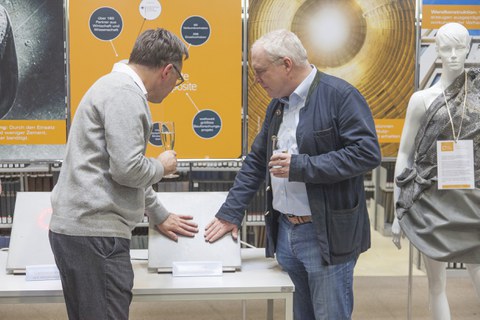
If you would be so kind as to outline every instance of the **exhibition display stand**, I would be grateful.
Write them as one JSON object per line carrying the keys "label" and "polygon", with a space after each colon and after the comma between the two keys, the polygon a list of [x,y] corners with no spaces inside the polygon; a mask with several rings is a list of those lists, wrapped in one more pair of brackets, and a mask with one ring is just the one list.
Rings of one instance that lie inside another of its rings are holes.
{"label": "exhibition display stand", "polygon": [[[147,267],[146,250],[132,250],[132,260],[135,276],[133,291],[133,301],[182,301],[205,300],[285,300],[285,320],[293,320],[293,296],[294,286],[287,273],[282,271],[275,260],[264,258],[264,249],[252,249],[242,249],[242,271],[224,273],[220,276],[200,277],[173,277],[171,273],[150,273]],[[36,281],[26,281],[25,275],[6,274],[5,267],[8,253],[0,250],[0,303],[55,303],[64,302],[60,280]],[[273,319],[272,311],[269,307],[266,319]],[[243,312],[243,319],[246,319],[246,311],[244,307]]]}

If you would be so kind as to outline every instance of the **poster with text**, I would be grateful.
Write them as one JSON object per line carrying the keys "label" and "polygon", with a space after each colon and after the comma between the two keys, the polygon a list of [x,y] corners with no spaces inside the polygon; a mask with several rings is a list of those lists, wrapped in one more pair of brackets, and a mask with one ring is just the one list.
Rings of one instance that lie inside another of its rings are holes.
{"label": "poster with text", "polygon": [[16,162],[42,160],[55,160],[63,158],[67,134],[66,74],[64,40],[65,42],[64,1],[24,0],[0,0],[0,161]]}
{"label": "poster with text", "polygon": [[462,24],[469,30],[471,35],[480,35],[480,2],[477,0],[424,0],[422,3],[422,29],[430,30],[439,28],[446,23],[451,22],[456,22]]}
{"label": "poster with text", "polygon": [[143,0],[139,1],[125,0],[92,0],[88,1],[69,1],[70,93],[71,116],[74,122],[75,111],[81,98],[91,85],[100,77],[110,72],[114,63],[128,59],[137,36],[144,30],[161,27],[169,30],[178,36],[189,48],[189,59],[184,61],[182,72],[185,82],[174,89],[161,104],[150,104],[154,127],[147,149],[147,156],[155,157],[164,150],[160,134],[164,122],[174,121],[175,133],[174,147],[180,159],[218,159],[237,158],[241,156],[242,104],[241,98],[242,24],[240,1],[211,0],[207,1],[189,0]]}
{"label": "poster with text", "polygon": [[435,37],[439,28],[446,23],[455,22],[462,24],[468,29],[471,36],[471,44],[465,62],[465,66],[467,69],[480,66],[480,3],[476,0],[459,0],[455,1],[437,0],[424,0],[422,3],[422,24],[420,44],[419,63],[420,67],[419,82],[419,89],[425,89],[434,85],[441,78],[442,64],[437,52],[435,42]]}

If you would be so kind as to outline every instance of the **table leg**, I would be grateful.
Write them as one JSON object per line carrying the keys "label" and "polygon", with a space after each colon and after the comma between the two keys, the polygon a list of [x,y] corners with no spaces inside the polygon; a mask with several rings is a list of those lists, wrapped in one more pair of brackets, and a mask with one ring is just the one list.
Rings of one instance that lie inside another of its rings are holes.
{"label": "table leg", "polygon": [[285,320],[293,320],[293,295],[289,295],[285,300]]}
{"label": "table leg", "polygon": [[267,302],[267,320],[273,320],[273,312],[274,300],[272,299],[268,299]]}

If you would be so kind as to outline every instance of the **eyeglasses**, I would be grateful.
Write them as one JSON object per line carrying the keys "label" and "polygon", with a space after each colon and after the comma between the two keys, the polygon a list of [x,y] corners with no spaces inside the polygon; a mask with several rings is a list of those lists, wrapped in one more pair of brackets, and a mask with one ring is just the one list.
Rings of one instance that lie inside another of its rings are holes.
{"label": "eyeglasses", "polygon": [[172,65],[173,67],[179,75],[179,77],[176,82],[175,86],[178,86],[182,84],[185,80],[182,75],[178,68],[173,64]]}

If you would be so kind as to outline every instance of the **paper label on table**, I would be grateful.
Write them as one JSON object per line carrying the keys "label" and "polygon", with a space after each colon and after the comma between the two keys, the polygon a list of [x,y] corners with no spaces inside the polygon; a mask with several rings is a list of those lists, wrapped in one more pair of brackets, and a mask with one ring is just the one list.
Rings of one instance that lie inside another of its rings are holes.
{"label": "paper label on table", "polygon": [[474,159],[473,140],[460,140],[456,142],[452,140],[448,140],[444,141],[437,141],[438,182],[438,189],[475,189],[474,166]]}
{"label": "paper label on table", "polygon": [[30,266],[26,266],[26,281],[33,281],[54,280],[59,280],[60,276],[59,271],[56,265],[32,265]]}
{"label": "paper label on table", "polygon": [[222,276],[223,272],[223,267],[221,261],[174,261],[172,264],[172,275],[175,277],[182,277],[205,276]]}

